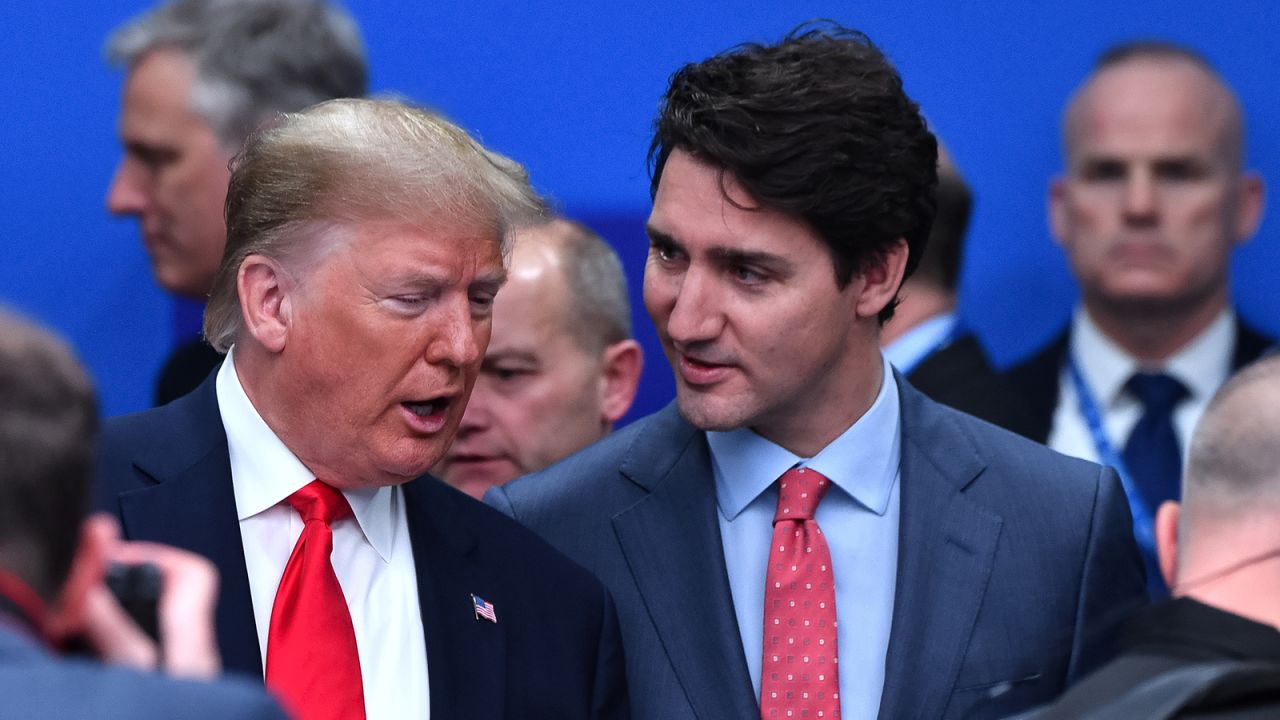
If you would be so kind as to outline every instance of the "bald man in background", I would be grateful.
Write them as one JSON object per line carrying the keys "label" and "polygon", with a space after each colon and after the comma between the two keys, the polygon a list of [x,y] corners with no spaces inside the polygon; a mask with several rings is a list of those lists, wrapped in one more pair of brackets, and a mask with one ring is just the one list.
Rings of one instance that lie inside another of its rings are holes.
{"label": "bald man in background", "polygon": [[642,369],[642,349],[632,337],[626,279],[617,256],[604,240],[580,223],[559,219],[518,232],[507,281],[495,300],[491,340],[456,439],[434,472],[457,488],[478,498],[490,487],[542,469],[604,437],[632,405]]}
{"label": "bald man in background", "polygon": [[[1280,541],[1280,356],[1271,356],[1246,368],[1224,385],[1208,405],[1192,439],[1181,504],[1172,500],[1161,506],[1156,519],[1156,537],[1161,571],[1175,598],[1140,612],[1129,622],[1122,637],[1123,655],[1075,687],[1051,708],[1033,716],[1037,720],[1102,717],[1103,710],[1125,709],[1105,717],[1188,717],[1272,718],[1280,716]],[[1164,714],[1145,712],[1159,706]],[[1232,713],[1216,714],[1229,706]],[[1178,692],[1188,696],[1177,702]]]}

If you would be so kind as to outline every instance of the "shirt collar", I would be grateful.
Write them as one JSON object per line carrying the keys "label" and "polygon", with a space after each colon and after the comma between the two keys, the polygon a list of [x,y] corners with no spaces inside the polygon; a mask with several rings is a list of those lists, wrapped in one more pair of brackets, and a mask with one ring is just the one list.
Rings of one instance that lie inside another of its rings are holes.
{"label": "shirt collar", "polygon": [[[280,503],[317,477],[285,445],[263,419],[246,394],[235,370],[233,346],[222,365],[215,380],[218,403],[228,442],[234,492],[239,520],[243,521]],[[362,532],[384,562],[389,560],[395,537],[398,487],[362,488],[342,490]]]}
{"label": "shirt collar", "polygon": [[909,329],[888,345],[883,348],[884,355],[894,367],[901,368],[913,368],[940,346],[954,331],[958,323],[957,313],[953,312],[945,312],[931,317]]}
{"label": "shirt collar", "polygon": [[883,515],[887,510],[891,491],[899,472],[900,444],[899,390],[888,360],[884,358],[882,387],[871,407],[852,425],[811,459],[802,458],[744,427],[733,431],[706,433],[714,467],[718,506],[721,513],[731,521],[787,470],[797,465],[812,468],[825,476],[857,502],[878,515]]}
{"label": "shirt collar", "polygon": [[[1082,306],[1075,311],[1071,341],[1071,350],[1081,372],[1095,396],[1104,407],[1112,407],[1119,401],[1125,385],[1133,374],[1139,370],[1138,360],[1130,355],[1101,331]],[[1229,374],[1236,333],[1233,311],[1226,309],[1198,336],[1167,360],[1163,368],[1145,368],[1167,373],[1187,386],[1192,398],[1207,398],[1215,392],[1222,379]]]}

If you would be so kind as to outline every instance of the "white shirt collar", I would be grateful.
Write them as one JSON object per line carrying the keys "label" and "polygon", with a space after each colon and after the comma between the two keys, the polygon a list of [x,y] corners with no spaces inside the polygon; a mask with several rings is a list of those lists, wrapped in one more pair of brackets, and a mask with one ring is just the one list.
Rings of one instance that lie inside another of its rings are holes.
{"label": "white shirt collar", "polygon": [[[1163,368],[1143,368],[1148,371],[1162,371],[1185,384],[1193,398],[1208,398],[1217,390],[1220,379],[1229,375],[1236,338],[1236,328],[1233,311],[1226,309],[1198,336],[1167,360]],[[1120,400],[1125,384],[1139,368],[1139,361],[1127,353],[1103,333],[1093,321],[1082,305],[1075,311],[1071,339],[1071,351],[1089,387],[1103,407],[1112,407]]]}
{"label": "white shirt collar", "polygon": [[[215,380],[218,403],[228,442],[234,492],[239,520],[244,520],[280,503],[317,477],[284,444],[260,415],[243,389],[235,369],[233,346],[222,365]],[[398,487],[349,489],[342,491],[362,532],[384,562],[389,559],[395,538],[395,514],[399,500]]]}
{"label": "white shirt collar", "polygon": [[893,366],[900,369],[913,368],[934,351],[938,349],[954,331],[958,323],[957,313],[953,312],[945,312],[933,316],[917,324],[905,332],[883,349],[885,356]]}
{"label": "white shirt collar", "polygon": [[802,458],[746,428],[731,431],[706,433],[715,469],[717,500],[721,513],[731,521],[787,470],[797,465],[809,467],[821,473],[860,504],[878,515],[884,515],[888,507],[892,487],[898,476],[900,455],[900,426],[899,393],[889,361],[885,358],[882,385],[873,405],[858,420],[811,459]]}

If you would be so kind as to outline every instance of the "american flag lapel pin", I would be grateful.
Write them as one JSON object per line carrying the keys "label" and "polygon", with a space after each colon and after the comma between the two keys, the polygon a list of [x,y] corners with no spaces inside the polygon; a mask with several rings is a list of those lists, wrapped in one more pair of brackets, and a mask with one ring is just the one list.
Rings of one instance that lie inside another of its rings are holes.
{"label": "american flag lapel pin", "polygon": [[471,595],[473,603],[474,616],[476,620],[484,619],[495,624],[497,623],[495,608],[493,604],[474,594]]}

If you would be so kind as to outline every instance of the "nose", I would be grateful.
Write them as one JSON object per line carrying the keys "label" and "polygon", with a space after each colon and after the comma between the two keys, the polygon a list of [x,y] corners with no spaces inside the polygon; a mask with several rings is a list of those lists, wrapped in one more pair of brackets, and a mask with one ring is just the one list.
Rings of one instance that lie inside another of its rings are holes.
{"label": "nose", "polygon": [[685,344],[714,339],[719,334],[722,324],[715,291],[715,280],[708,271],[692,266],[673,287],[674,296],[671,301],[672,305],[666,324],[667,334],[675,342]]}
{"label": "nose", "polygon": [[473,365],[481,358],[488,342],[488,319],[477,319],[472,313],[470,301],[463,292],[463,298],[441,302],[434,313],[436,320],[433,334],[427,345],[425,356],[428,362],[461,368]]}
{"label": "nose", "polygon": [[141,215],[146,208],[148,197],[142,174],[136,163],[126,157],[122,158],[116,169],[108,189],[106,204],[108,211],[114,215]]}
{"label": "nose", "polygon": [[476,380],[459,426],[459,436],[467,435],[481,431],[489,426],[490,416],[489,408],[493,395],[490,379],[483,372]]}
{"label": "nose", "polygon": [[1125,222],[1130,225],[1143,226],[1154,224],[1157,218],[1158,204],[1158,194],[1155,179],[1150,171],[1144,169],[1130,174],[1124,186],[1123,211]]}

